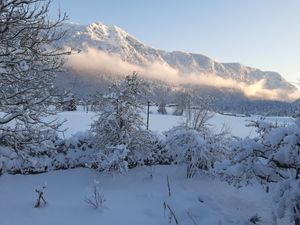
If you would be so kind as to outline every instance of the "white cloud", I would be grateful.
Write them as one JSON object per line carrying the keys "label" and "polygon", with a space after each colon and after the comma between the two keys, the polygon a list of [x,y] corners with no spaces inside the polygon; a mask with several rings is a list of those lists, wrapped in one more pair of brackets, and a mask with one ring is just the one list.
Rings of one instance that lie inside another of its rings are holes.
{"label": "white cloud", "polygon": [[229,88],[236,89],[241,91],[250,98],[255,99],[289,100],[293,100],[300,97],[300,91],[298,90],[288,95],[280,89],[275,89],[271,90],[264,88],[265,80],[261,80],[253,84],[249,85],[245,83],[236,81],[232,79],[227,79],[211,74],[200,74],[194,73],[184,74],[166,64],[163,64],[158,62],[150,63],[145,66],[140,66],[131,64],[122,60],[119,56],[105,53],[105,52],[91,48],[90,47],[87,51],[69,56],[66,64],[78,72],[91,75],[101,74],[105,73],[107,74],[124,75],[132,73],[133,71],[137,71],[142,76],[148,78],[161,80],[173,84],[196,84],[210,86],[220,88]]}

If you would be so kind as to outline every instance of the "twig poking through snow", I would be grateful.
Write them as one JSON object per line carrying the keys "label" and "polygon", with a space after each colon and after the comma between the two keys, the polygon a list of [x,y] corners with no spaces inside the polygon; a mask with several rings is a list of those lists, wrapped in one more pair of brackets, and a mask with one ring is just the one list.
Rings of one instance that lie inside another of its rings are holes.
{"label": "twig poking through snow", "polygon": [[85,198],[85,202],[90,205],[94,207],[95,209],[100,208],[102,208],[104,204],[106,201],[103,193],[100,192],[98,187],[95,183],[93,189],[93,194],[89,197]]}
{"label": "twig poking through snow", "polygon": [[167,180],[168,194],[170,198],[171,196],[171,190],[170,185],[169,178],[167,175]]}
{"label": "twig poking through snow", "polygon": [[169,223],[171,223],[172,218],[173,218],[176,224],[177,225],[179,225],[179,223],[176,216],[174,212],[169,205],[169,203],[168,205],[165,201],[163,204],[164,208],[164,215],[165,213],[166,208],[168,208],[170,213],[169,218]]}
{"label": "twig poking through snow", "polygon": [[40,208],[41,204],[41,199],[44,203],[45,204],[47,203],[44,198],[44,191],[46,188],[45,184],[42,188],[43,189],[35,189],[35,193],[36,192],[38,193],[38,197],[36,202],[34,206],[36,208]]}

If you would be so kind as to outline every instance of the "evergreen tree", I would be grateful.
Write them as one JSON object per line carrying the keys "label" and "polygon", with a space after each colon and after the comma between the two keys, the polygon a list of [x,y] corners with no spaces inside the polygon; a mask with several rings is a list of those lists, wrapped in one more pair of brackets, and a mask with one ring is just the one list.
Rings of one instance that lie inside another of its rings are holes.
{"label": "evergreen tree", "polygon": [[70,100],[69,105],[70,103],[69,111],[76,111],[77,109],[77,102],[75,96],[73,95]]}

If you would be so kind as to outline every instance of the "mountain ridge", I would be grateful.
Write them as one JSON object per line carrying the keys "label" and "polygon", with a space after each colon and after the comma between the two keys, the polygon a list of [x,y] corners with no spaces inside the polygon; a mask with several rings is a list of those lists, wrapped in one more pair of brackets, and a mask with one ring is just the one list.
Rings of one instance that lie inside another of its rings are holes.
{"label": "mountain ridge", "polygon": [[276,90],[278,89],[290,92],[294,91],[298,88],[285,80],[279,73],[271,71],[263,71],[259,69],[243,65],[237,62],[229,63],[218,62],[202,54],[192,53],[181,51],[174,51],[170,52],[159,49],[153,48],[143,43],[119,27],[114,25],[105,25],[100,22],[96,22],[89,25],[83,25],[68,23],[63,26],[68,32],[66,36],[60,41],[60,45],[66,47],[70,47],[79,51],[87,51],[88,48],[93,48],[106,53],[116,55],[125,62],[135,65],[146,66],[150,63],[158,63],[169,67],[183,74],[197,74],[197,76],[209,76],[214,75],[226,79],[230,79],[250,85],[254,84],[264,79],[264,88],[271,90]]}

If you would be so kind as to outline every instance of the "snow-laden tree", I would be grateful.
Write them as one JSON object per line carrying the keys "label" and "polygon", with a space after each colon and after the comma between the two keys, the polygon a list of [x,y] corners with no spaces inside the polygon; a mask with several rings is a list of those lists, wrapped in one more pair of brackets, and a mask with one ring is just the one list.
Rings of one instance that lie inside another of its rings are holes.
{"label": "snow-laden tree", "polygon": [[199,132],[203,135],[205,136],[209,136],[211,131],[208,121],[212,118],[214,114],[212,110],[212,101],[213,101],[212,97],[208,96],[196,96],[198,95],[191,97],[192,98],[188,101],[191,103],[187,104],[186,113],[186,126]]}
{"label": "snow-laden tree", "polygon": [[191,93],[189,91],[185,90],[185,91],[177,93],[175,99],[176,104],[176,108],[173,115],[182,116],[185,110],[190,106],[191,102]]}
{"label": "snow-laden tree", "polygon": [[161,114],[167,114],[166,106],[167,105],[163,102],[159,104],[158,109],[158,113]]}
{"label": "snow-laden tree", "polygon": [[133,166],[137,164],[142,164],[151,157],[152,151],[155,146],[155,136],[148,131],[145,130],[145,127],[141,113],[143,109],[142,101],[145,87],[143,80],[138,77],[136,73],[132,75],[126,76],[125,79],[113,85],[110,93],[101,97],[100,110],[98,114],[98,118],[91,126],[91,130],[95,135],[94,139],[96,148],[99,150],[99,156],[97,160],[100,169],[107,170],[117,169],[121,172],[125,172],[128,166]]}
{"label": "snow-laden tree", "polygon": [[212,172],[215,163],[223,159],[227,153],[227,148],[229,140],[228,131],[224,126],[218,134],[210,128],[208,121],[214,115],[211,108],[212,98],[208,96],[193,96],[186,92],[183,96],[186,101],[184,104],[185,110],[186,123],[183,125],[175,127],[164,133],[166,137],[165,140],[165,147],[168,153],[174,162],[187,164],[187,178],[193,177],[198,170],[208,171]]}
{"label": "snow-laden tree", "polygon": [[276,191],[273,190],[275,207],[273,212],[274,216],[274,224],[279,219],[287,216],[296,225],[300,224],[300,151],[300,130],[299,123],[286,126],[279,126],[276,124],[271,124],[264,120],[252,122],[255,127],[259,136],[253,139],[248,138],[238,141],[234,147],[232,152],[232,156],[227,165],[224,166],[222,173],[226,174],[226,178],[231,182],[238,183],[258,181],[266,185],[268,190],[271,182],[276,188]]}
{"label": "snow-laden tree", "polygon": [[57,100],[56,93],[54,89],[53,82],[55,78],[55,74],[60,71],[63,64],[63,60],[62,56],[68,53],[55,47],[55,43],[65,34],[61,29],[62,22],[66,20],[66,15],[60,16],[55,20],[49,19],[48,11],[51,2],[44,0],[4,0],[0,2],[0,112],[0,144],[9,146],[18,151],[28,144],[38,144],[48,139],[53,130],[57,130],[60,124],[52,118],[45,121],[45,117],[55,114],[55,107],[51,107]]}
{"label": "snow-laden tree", "polygon": [[143,108],[142,102],[140,102],[139,96],[143,95],[142,90],[142,82],[139,77],[135,74],[128,76],[123,80],[113,85],[110,93],[101,97],[101,106],[98,119],[92,125],[92,129],[95,133],[95,140],[99,148],[104,148],[108,145],[113,146],[115,145],[126,144],[132,133],[143,128],[144,124],[140,113],[142,112]]}

